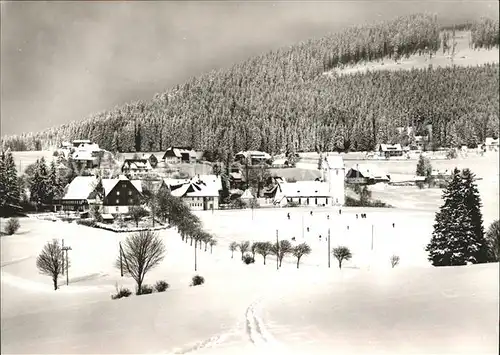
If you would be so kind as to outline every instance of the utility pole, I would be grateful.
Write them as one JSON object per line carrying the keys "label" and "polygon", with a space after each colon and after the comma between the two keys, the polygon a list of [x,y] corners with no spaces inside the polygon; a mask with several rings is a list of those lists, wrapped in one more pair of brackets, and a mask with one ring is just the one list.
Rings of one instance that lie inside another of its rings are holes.
{"label": "utility pole", "polygon": [[194,268],[196,272],[197,270],[197,242],[198,242],[195,238],[194,249]]}
{"label": "utility pole", "polygon": [[330,244],[330,228],[328,228],[328,238],[327,236],[328,240],[328,267],[329,269],[331,265],[331,261]]}
{"label": "utility pole", "polygon": [[69,270],[68,255],[68,251],[73,249],[69,246],[64,246],[66,247],[62,247],[62,250],[66,252],[66,275],[67,287],[69,284]]}
{"label": "utility pole", "polygon": [[373,252],[374,240],[374,226],[372,223],[371,228],[371,249]]}
{"label": "utility pole", "polygon": [[119,256],[120,263],[120,267],[121,277],[123,277],[123,261],[122,257],[123,253],[121,245],[121,242],[119,242],[119,252],[120,258]]}
{"label": "utility pole", "polygon": [[[62,270],[64,274],[65,266],[65,261],[63,256],[62,263]],[[61,249],[64,250],[64,239],[62,239],[62,242]]]}
{"label": "utility pole", "polygon": [[276,262],[277,270],[279,269],[279,243],[278,230],[276,230],[276,248],[277,258]]}

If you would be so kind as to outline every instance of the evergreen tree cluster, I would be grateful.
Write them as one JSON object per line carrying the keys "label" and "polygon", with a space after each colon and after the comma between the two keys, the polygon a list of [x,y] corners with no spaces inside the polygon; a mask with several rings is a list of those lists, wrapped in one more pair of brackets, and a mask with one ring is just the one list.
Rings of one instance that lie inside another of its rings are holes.
{"label": "evergreen tree cluster", "polygon": [[362,61],[403,56],[416,53],[423,55],[435,53],[441,44],[438,23],[433,15],[412,15],[373,25],[353,27],[341,32],[255,57],[224,70],[215,70],[195,78],[164,93],[156,95],[151,101],[130,103],[109,111],[98,113],[87,119],[48,129],[42,132],[4,138],[3,144],[14,149],[34,149],[41,143],[45,149],[63,141],[85,137],[95,141],[104,149],[115,152],[163,151],[170,146],[190,146],[196,149],[207,151],[218,160],[225,161],[240,150],[257,149],[273,153],[299,151],[363,151],[373,149],[377,143],[386,142],[400,143],[410,139],[404,134],[398,134],[397,127],[412,126],[417,134],[424,133],[428,124],[432,124],[432,146],[473,145],[483,142],[485,136],[498,136],[499,99],[499,65],[443,68],[405,71],[378,71],[350,75],[324,74],[328,69]]}
{"label": "evergreen tree cluster", "polygon": [[6,216],[11,214],[15,211],[20,209],[20,201],[21,195],[20,186],[17,174],[17,171],[12,152],[9,150],[0,152],[0,216]]}
{"label": "evergreen tree cluster", "polygon": [[500,24],[498,19],[482,18],[481,20],[473,24],[471,28],[471,41],[474,48],[483,48],[490,49],[493,47],[499,47],[500,43],[500,37],[499,33],[500,29]]}
{"label": "evergreen tree cluster", "polygon": [[489,262],[488,244],[485,238],[481,209],[481,202],[474,175],[469,169],[455,169],[448,185],[444,190],[443,195],[444,203],[436,214],[433,235],[425,250],[429,253],[428,259],[435,266],[454,266]]}
{"label": "evergreen tree cluster", "polygon": [[28,172],[27,183],[29,187],[30,196],[29,200],[38,207],[52,204],[54,200],[62,198],[66,181],[62,175],[58,170],[54,159],[48,166],[44,157],[42,157],[35,162]]}

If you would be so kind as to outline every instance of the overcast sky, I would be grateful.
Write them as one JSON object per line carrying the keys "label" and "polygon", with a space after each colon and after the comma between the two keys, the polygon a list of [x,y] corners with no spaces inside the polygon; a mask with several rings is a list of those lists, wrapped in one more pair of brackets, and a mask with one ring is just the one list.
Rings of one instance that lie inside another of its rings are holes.
{"label": "overcast sky", "polygon": [[95,112],[110,109],[125,102],[151,98],[155,94],[211,69],[224,67],[269,50],[330,32],[355,23],[369,22],[418,11],[437,12],[440,19],[463,20],[484,15],[491,17],[498,16],[498,1],[493,1],[400,1],[275,2],[228,2],[169,2],[165,1],[93,2],[62,1],[52,2],[1,2],[1,135],[40,130],[47,127],[85,118]]}

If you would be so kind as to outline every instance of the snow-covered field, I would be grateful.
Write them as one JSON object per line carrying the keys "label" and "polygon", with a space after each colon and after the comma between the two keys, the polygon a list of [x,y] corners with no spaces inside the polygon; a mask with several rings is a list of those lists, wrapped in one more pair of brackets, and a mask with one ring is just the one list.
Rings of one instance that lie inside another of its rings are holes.
{"label": "snow-covered field", "polygon": [[[496,354],[498,347],[499,264],[449,268],[431,268],[423,250],[431,235],[435,211],[441,203],[439,190],[407,190],[398,188],[373,191],[374,196],[400,207],[391,209],[344,208],[315,208],[303,208],[197,212],[205,225],[217,238],[219,243],[212,252],[198,251],[198,273],[206,277],[206,285],[195,287],[188,286],[194,271],[194,249],[182,241],[173,228],[159,232],[168,248],[163,264],[146,276],[146,284],[165,279],[172,286],[167,292],[114,301],[110,299],[116,284],[134,289],[133,280],[120,277],[114,265],[119,243],[126,235],[64,222],[53,222],[30,218],[22,218],[19,234],[0,238],[1,253],[2,353],[186,353],[192,351],[201,354],[298,354],[348,353],[433,354],[455,353]],[[312,247],[312,253],[301,260],[300,269],[296,269],[295,258],[288,257],[277,271],[274,257],[269,256],[265,266],[258,255],[254,265],[243,265],[237,251],[233,260],[227,246],[233,241],[276,240],[276,229],[281,240],[295,237],[297,243],[305,241]],[[70,286],[62,277],[60,290],[53,292],[50,278],[39,274],[35,265],[36,255],[51,238],[63,239],[71,248]],[[490,160],[470,168],[482,178],[478,186],[484,201],[485,227],[498,211],[498,164]],[[330,229],[330,246],[345,245],[351,248],[353,257],[340,272],[334,259],[328,269],[328,229]],[[401,257],[400,265],[392,270],[389,259],[394,253]],[[361,213],[367,213],[367,219],[355,218]]]}

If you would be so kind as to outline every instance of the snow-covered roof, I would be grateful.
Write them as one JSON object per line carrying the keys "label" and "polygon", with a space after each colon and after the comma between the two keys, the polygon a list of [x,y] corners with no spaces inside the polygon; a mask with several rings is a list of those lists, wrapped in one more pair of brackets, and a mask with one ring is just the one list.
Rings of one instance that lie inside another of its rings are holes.
{"label": "snow-covered roof", "polygon": [[190,157],[195,158],[196,158],[196,153],[193,149],[184,147],[171,147],[167,149],[167,153],[168,151],[172,151],[176,157],[181,158],[181,154],[184,153],[188,153]]}
{"label": "snow-covered roof", "polygon": [[350,168],[349,170],[358,171],[360,175],[360,177],[376,179],[386,179],[388,178],[388,174],[384,171],[373,164],[357,164],[357,165]]}
{"label": "snow-covered roof", "polygon": [[[121,174],[119,178],[111,179],[102,179],[102,184],[104,191],[104,195],[107,196],[120,181],[127,181],[129,180],[126,176],[122,175]],[[141,180],[130,180],[132,184],[138,191],[142,193],[142,184]]]}
{"label": "snow-covered roof", "polygon": [[72,159],[75,160],[82,160],[86,161],[89,160],[93,160],[96,158],[92,156],[92,153],[93,152],[84,150],[85,151],[75,151],[73,154]]}
{"label": "snow-covered roof", "polygon": [[499,144],[499,138],[495,139],[491,137],[487,137],[485,140],[485,145],[489,146],[493,145],[498,146]]}
{"label": "snow-covered roof", "polygon": [[236,179],[242,179],[242,174],[238,172],[230,172],[229,174],[231,178]]}
{"label": "snow-covered roof", "polygon": [[123,170],[123,168],[131,170],[152,170],[151,164],[150,163],[148,159],[125,159],[125,160],[122,167]]}
{"label": "snow-covered roof", "polygon": [[255,197],[252,194],[250,189],[246,189],[243,194],[242,193],[241,199],[252,199]]}
{"label": "snow-covered roof", "polygon": [[101,216],[103,220],[113,220],[114,218],[112,214],[102,214]]}
{"label": "snow-covered roof", "polygon": [[283,165],[287,164],[288,160],[285,158],[281,158],[279,159],[275,159],[272,163],[272,165]]}
{"label": "snow-covered roof", "polygon": [[201,181],[212,188],[216,189],[218,191],[222,190],[222,182],[220,174],[219,176],[212,174],[200,174],[195,176],[192,180],[196,182],[196,181],[200,180]]}
{"label": "snow-covered roof", "polygon": [[241,151],[235,155],[235,157],[242,156],[246,158],[250,156],[251,158],[256,159],[263,159],[267,160],[271,159],[271,157],[268,153],[260,151]]}
{"label": "snow-covered roof", "polygon": [[191,180],[189,179],[178,179],[168,178],[164,178],[163,181],[164,184],[168,187],[172,186],[181,185],[188,183]]}
{"label": "snow-covered roof", "polygon": [[325,158],[327,165],[330,169],[342,169],[344,168],[344,164],[343,157],[340,155],[327,155]]}
{"label": "snow-covered roof", "polygon": [[215,188],[215,184],[209,185],[205,185],[205,184],[192,181],[182,185],[171,192],[172,195],[178,197],[219,197],[219,190]]}
{"label": "snow-covered roof", "polygon": [[88,199],[89,195],[93,192],[96,186],[98,181],[95,176],[77,176],[67,185],[65,194],[62,200],[81,200]]}
{"label": "snow-covered roof", "polygon": [[324,182],[316,181],[299,181],[290,183],[287,182],[279,184],[279,189],[281,193],[286,197],[325,197],[331,195],[329,188],[329,184]]}
{"label": "snow-covered roof", "polygon": [[382,142],[379,146],[381,150],[385,152],[386,151],[401,151],[402,149],[401,144],[382,144]]}

